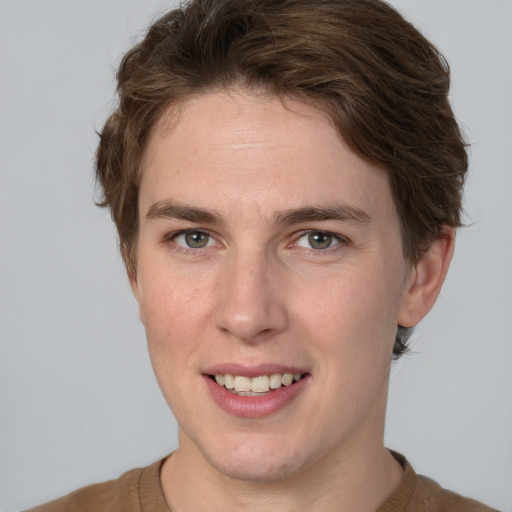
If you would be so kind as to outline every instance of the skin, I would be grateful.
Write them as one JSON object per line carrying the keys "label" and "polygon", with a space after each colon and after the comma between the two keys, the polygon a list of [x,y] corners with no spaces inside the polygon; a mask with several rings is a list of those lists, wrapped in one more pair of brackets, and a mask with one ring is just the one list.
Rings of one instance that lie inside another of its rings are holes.
{"label": "skin", "polygon": [[[148,143],[139,198],[140,222],[137,252],[137,273],[132,286],[146,330],[151,361],[160,387],[179,424],[179,450],[164,463],[161,476],[163,492],[172,510],[295,510],[299,509],[373,511],[399,486],[403,470],[382,444],[391,356],[397,324],[414,326],[432,307],[445,276],[453,249],[454,232],[447,228],[414,267],[403,258],[399,221],[385,172],[356,156],[343,144],[325,114],[292,98],[281,99],[238,90],[211,92],[187,101],[179,110],[156,126]],[[264,364],[292,365],[308,371],[308,380],[298,395],[278,411],[259,418],[240,418],[222,410],[212,398],[203,374],[215,364],[235,363],[248,367]],[[356,218],[294,219],[285,223],[275,221],[286,212],[307,207],[326,208],[348,207]],[[176,218],[176,210],[183,205],[211,213],[214,218]],[[204,247],[189,248],[183,230],[198,230],[194,236],[207,241]],[[331,241],[326,249],[311,247],[310,232]]]}

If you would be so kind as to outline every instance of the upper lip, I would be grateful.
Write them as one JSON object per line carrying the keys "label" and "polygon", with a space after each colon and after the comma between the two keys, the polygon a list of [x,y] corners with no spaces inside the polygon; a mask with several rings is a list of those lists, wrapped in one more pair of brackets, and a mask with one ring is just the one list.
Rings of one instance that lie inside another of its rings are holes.
{"label": "upper lip", "polygon": [[213,365],[207,368],[203,373],[207,375],[224,375],[226,374],[249,377],[255,377],[263,375],[280,374],[288,373],[293,374],[302,374],[307,373],[303,367],[271,363],[248,366],[242,364],[232,363],[222,363]]}

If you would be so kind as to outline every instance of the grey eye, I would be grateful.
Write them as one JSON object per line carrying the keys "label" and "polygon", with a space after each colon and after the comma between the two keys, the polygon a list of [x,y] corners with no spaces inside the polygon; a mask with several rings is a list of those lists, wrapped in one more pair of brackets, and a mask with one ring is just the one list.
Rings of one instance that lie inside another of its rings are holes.
{"label": "grey eye", "polygon": [[329,232],[323,231],[311,231],[302,235],[295,243],[296,246],[302,247],[307,249],[322,250],[328,249],[333,247],[341,243],[339,236]]}
{"label": "grey eye", "polygon": [[174,237],[173,241],[178,245],[189,248],[198,249],[206,247],[211,246],[213,241],[208,233],[200,231],[188,231],[190,232],[181,233]]}
{"label": "grey eye", "polygon": [[205,247],[208,243],[209,237],[206,233],[200,232],[190,232],[185,234],[185,240],[187,245],[192,248],[200,248]]}
{"label": "grey eye", "polygon": [[310,246],[314,249],[325,249],[330,247],[333,241],[333,237],[331,234],[323,232],[312,232],[308,234],[308,242]]}

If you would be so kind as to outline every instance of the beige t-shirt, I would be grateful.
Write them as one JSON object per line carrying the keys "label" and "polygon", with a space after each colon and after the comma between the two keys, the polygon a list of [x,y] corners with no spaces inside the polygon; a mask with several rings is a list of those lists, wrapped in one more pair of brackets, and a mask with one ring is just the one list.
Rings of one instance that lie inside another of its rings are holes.
{"label": "beige t-shirt", "polygon": [[[160,470],[165,458],[148,467],[135,469],[124,474],[118,479],[85,487],[66,496],[41,506],[32,509],[26,512],[171,512],[165,500],[160,484]],[[404,469],[404,476],[399,489],[375,512],[498,512],[478,502],[443,489],[433,480],[416,474],[402,455],[393,453]]]}

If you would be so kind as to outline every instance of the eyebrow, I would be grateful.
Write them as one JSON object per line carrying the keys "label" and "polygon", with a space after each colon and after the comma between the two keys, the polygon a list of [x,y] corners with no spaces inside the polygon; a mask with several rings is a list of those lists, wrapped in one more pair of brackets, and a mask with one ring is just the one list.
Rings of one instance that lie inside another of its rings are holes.
{"label": "eyebrow", "polygon": [[146,215],[147,221],[161,218],[168,219],[177,219],[184,220],[196,223],[200,223],[216,225],[224,223],[221,215],[214,211],[207,210],[193,206],[166,201],[162,201],[154,204],[150,207]]}
{"label": "eyebrow", "polygon": [[[369,215],[362,209],[350,205],[342,204],[335,204],[333,205],[308,206],[286,210],[278,213],[273,218],[272,223],[276,225],[292,225],[307,222],[318,222],[331,220],[356,223],[361,224],[368,224],[371,220]],[[200,223],[212,225],[219,225],[225,223],[225,221],[221,214],[213,210],[208,210],[193,206],[169,201],[162,201],[154,204],[150,207],[146,215],[148,221],[161,218],[168,219],[177,219],[189,221],[195,223]]]}
{"label": "eyebrow", "polygon": [[308,206],[289,210],[279,213],[275,218],[275,223],[279,225],[290,225],[308,222],[316,222],[332,220],[346,222],[351,222],[361,224],[368,224],[371,220],[369,215],[362,209],[350,205],[342,204],[324,206]]}

